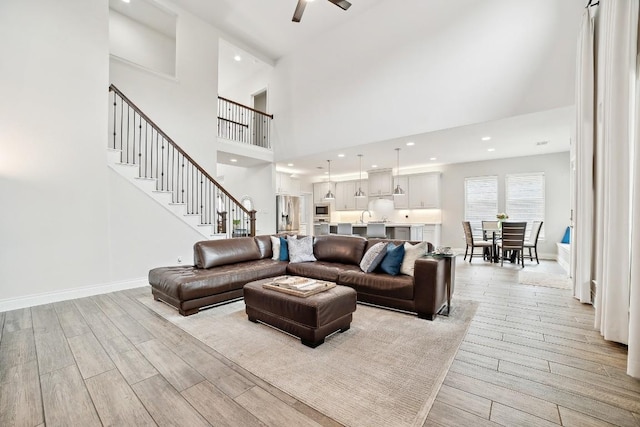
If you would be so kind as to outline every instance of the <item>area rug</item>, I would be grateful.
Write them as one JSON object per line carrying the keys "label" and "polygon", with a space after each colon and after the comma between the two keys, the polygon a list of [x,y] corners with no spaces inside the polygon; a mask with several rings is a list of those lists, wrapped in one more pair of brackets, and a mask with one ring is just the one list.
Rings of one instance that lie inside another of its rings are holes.
{"label": "area rug", "polygon": [[175,309],[145,296],[140,301],[171,322],[231,360],[267,382],[346,426],[372,426],[377,425],[422,426],[478,305],[470,301],[454,301],[450,317],[438,316],[435,321],[422,320],[413,315],[358,304],[350,330],[328,336],[325,343],[314,349],[302,345],[299,339],[265,325],[249,322],[244,310],[244,302],[240,301],[206,310],[189,317],[180,316]]}
{"label": "area rug", "polygon": [[519,283],[529,285],[548,287],[564,289],[572,289],[572,284],[571,279],[564,274],[559,274],[525,271],[519,271]]}

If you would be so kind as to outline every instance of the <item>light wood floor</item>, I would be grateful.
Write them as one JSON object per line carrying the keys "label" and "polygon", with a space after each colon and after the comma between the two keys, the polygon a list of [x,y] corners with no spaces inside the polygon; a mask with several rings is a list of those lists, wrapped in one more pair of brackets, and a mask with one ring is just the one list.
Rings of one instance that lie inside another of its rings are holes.
{"label": "light wood floor", "polygon": [[[0,313],[0,426],[168,425],[263,426],[340,425],[333,420],[267,384],[150,311],[135,298],[151,295],[148,287],[133,290]],[[521,285],[517,284],[519,267],[508,265],[502,268],[477,259],[470,265],[457,259],[455,299],[474,299],[481,304],[427,419],[426,426],[482,426],[486,425],[527,426],[636,426],[640,425],[640,382],[625,375],[626,347],[606,342],[593,329],[593,309],[572,299],[568,290]],[[561,272],[556,263],[543,261],[540,266],[527,264],[527,271]]]}

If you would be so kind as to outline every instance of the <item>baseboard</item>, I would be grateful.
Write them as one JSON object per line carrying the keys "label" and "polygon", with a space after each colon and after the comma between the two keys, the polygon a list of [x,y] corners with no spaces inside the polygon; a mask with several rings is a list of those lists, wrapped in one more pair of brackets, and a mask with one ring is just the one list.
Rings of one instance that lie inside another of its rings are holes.
{"label": "baseboard", "polygon": [[123,290],[147,286],[149,286],[148,279],[144,278],[134,279],[123,281],[63,290],[0,300],[0,312],[2,312],[51,303],[113,292]]}

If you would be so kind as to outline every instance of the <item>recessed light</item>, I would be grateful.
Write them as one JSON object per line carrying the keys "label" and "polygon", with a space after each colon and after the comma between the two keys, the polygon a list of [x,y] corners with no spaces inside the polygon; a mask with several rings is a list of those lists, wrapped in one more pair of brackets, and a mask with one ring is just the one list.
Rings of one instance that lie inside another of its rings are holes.
{"label": "recessed light", "polygon": [[437,158],[435,157],[431,157],[430,160],[433,161],[437,160]]}
{"label": "recessed light", "polygon": [[487,141],[491,140],[491,137],[489,136],[484,136],[486,137],[482,137],[481,140],[483,141]]}
{"label": "recessed light", "polygon": [[130,0],[121,0],[125,3],[130,3]]}
{"label": "recessed light", "polygon": [[328,171],[325,171],[324,174],[327,175],[328,175]]}
{"label": "recessed light", "polygon": [[234,163],[238,161],[237,159],[233,158],[231,158],[230,161]]}
{"label": "recessed light", "polygon": [[294,166],[294,164],[292,163],[288,163],[287,166],[290,167]]}
{"label": "recessed light", "polygon": [[345,154],[341,154],[343,153],[339,154],[338,153],[338,157],[342,158],[345,157]]}
{"label": "recessed light", "polygon": [[406,145],[409,146],[414,146],[415,144],[415,142],[407,142]]}
{"label": "recessed light", "polygon": [[548,141],[538,141],[537,143],[536,141],[536,146],[542,146],[548,144]]}
{"label": "recessed light", "polygon": [[488,148],[487,151],[490,152],[494,152],[495,150],[495,148]]}
{"label": "recessed light", "polygon": [[233,58],[235,61],[239,61],[238,62],[242,60],[242,57],[240,55],[236,54]]}
{"label": "recessed light", "polygon": [[376,168],[379,166],[376,164],[371,165],[372,168]]}

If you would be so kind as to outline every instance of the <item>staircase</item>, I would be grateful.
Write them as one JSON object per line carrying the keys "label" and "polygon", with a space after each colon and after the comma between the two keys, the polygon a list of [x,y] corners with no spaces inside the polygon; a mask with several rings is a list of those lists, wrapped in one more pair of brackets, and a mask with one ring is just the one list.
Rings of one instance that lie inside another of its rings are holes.
{"label": "staircase", "polygon": [[112,84],[109,89],[113,96],[110,107],[109,122],[110,134],[108,152],[108,166],[128,180],[198,232],[206,239],[226,238],[255,235],[255,210],[248,210],[230,194],[119,90]]}

